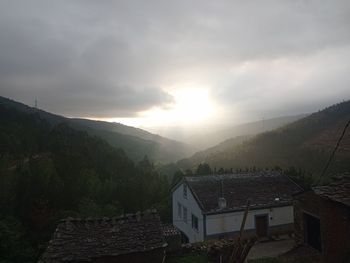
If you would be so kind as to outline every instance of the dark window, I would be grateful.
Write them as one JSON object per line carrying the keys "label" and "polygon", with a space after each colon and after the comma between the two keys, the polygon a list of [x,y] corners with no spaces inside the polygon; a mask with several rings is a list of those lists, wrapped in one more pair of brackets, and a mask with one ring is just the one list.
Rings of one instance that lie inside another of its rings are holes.
{"label": "dark window", "polygon": [[186,224],[187,222],[187,208],[185,207],[183,207],[183,220]]}
{"label": "dark window", "polygon": [[183,186],[183,194],[184,198],[188,199],[187,198],[187,186],[185,183]]}
{"label": "dark window", "polygon": [[181,218],[182,218],[182,206],[179,202],[178,204],[178,217]]}
{"label": "dark window", "polygon": [[198,230],[198,217],[196,217],[196,216],[192,214],[192,228],[196,230],[197,232]]}

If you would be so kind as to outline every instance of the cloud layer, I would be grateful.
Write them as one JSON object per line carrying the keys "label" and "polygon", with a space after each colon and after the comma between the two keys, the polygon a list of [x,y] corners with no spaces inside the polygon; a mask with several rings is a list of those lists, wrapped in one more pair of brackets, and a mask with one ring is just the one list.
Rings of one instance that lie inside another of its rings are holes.
{"label": "cloud layer", "polygon": [[208,88],[214,102],[238,120],[250,119],[311,111],[350,97],[350,73],[350,1],[285,0],[227,1],[196,0],[162,1],[94,1],[90,0],[50,1],[20,1],[0,0],[0,94],[31,104],[37,97],[40,106],[50,111],[71,116],[116,117],[129,117],[154,107],[171,107],[175,101],[169,93],[171,87],[185,87],[189,84]]}

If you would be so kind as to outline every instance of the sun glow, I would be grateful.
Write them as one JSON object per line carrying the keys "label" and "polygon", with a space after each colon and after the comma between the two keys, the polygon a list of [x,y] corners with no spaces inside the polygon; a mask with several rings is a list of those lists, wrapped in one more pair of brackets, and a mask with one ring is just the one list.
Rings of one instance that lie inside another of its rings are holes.
{"label": "sun glow", "polygon": [[178,88],[167,91],[174,97],[174,102],[166,107],[155,107],[143,112],[140,112],[138,117],[132,118],[109,118],[104,120],[108,121],[119,122],[129,125],[139,127],[165,126],[192,125],[198,125],[206,121],[212,117],[215,111],[214,105],[210,98],[208,89],[200,88]]}
{"label": "sun glow", "polygon": [[166,109],[158,107],[142,113],[146,119],[157,125],[176,125],[180,124],[184,125],[193,124],[197,124],[203,121],[208,118],[213,114],[214,108],[209,98],[208,90],[196,88],[186,89],[177,89],[169,93],[174,97],[174,104]]}

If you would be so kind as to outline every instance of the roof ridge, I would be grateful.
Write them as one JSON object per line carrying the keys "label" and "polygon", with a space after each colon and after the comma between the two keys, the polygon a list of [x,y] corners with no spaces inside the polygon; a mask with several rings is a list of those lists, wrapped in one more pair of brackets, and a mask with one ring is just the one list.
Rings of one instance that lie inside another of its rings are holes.
{"label": "roof ridge", "polygon": [[277,177],[284,176],[286,175],[281,172],[277,171],[262,171],[258,172],[254,172],[240,173],[220,174],[200,175],[194,175],[186,176],[182,177],[186,180],[187,179],[196,179],[215,178],[243,178],[262,177]]}
{"label": "roof ridge", "polygon": [[139,211],[135,213],[129,213],[113,217],[88,217],[84,218],[76,217],[78,218],[69,217],[60,220],[60,223],[71,222],[73,223],[78,222],[83,222],[81,223],[88,222],[104,222],[127,219],[138,218],[143,218],[149,216],[159,217],[158,213],[156,209],[151,209],[143,211]]}

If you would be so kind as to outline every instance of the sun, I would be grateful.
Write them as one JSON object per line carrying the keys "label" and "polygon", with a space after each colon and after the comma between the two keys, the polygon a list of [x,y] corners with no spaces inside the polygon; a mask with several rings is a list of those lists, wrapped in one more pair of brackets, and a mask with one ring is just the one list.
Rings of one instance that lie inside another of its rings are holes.
{"label": "sun", "polygon": [[169,125],[167,126],[176,125],[193,125],[198,124],[206,120],[213,114],[214,110],[214,106],[210,99],[209,93],[208,89],[200,88],[179,88],[181,89],[176,89],[169,92],[174,98],[174,103],[168,108],[161,108],[157,107],[149,110],[142,113],[143,117],[149,121],[148,125]]}

